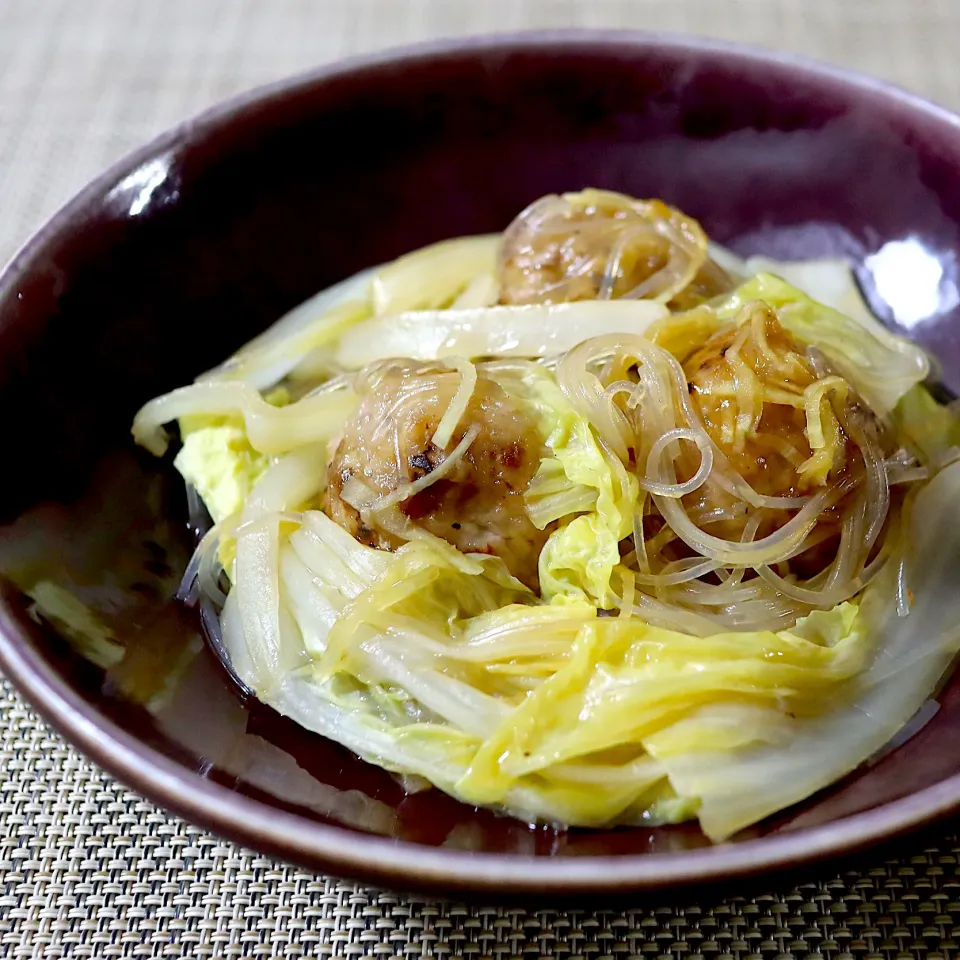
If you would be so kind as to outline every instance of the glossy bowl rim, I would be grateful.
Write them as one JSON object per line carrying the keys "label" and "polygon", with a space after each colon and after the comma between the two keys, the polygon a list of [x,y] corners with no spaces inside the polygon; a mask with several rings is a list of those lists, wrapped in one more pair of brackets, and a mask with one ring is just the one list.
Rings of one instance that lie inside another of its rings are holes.
{"label": "glossy bowl rim", "polygon": [[[936,820],[960,808],[960,773],[896,801],[818,825],[750,840],[678,852],[615,856],[537,857],[506,853],[455,851],[365,834],[282,811],[201,777],[124,730],[80,696],[30,642],[27,631],[0,604],[0,670],[55,729],[101,768],[159,805],[217,833],[279,857],[344,876],[368,879],[390,886],[488,894],[550,895],[657,891],[786,869],[854,852]],[[802,56],[685,34],[608,30],[529,30],[434,40],[347,58],[239,93],[174,126],[112,164],[48,219],[14,256],[0,274],[0,300],[10,298],[22,277],[27,277],[56,237],[82,222],[87,208],[145,162],[227,125],[251,108],[341,77],[372,72],[385,66],[411,66],[466,54],[555,50],[633,53],[666,48],[681,54],[706,55],[719,62],[769,65],[840,88],[854,99],[864,96],[880,99],[941,125],[960,130],[960,116],[892,84]]]}

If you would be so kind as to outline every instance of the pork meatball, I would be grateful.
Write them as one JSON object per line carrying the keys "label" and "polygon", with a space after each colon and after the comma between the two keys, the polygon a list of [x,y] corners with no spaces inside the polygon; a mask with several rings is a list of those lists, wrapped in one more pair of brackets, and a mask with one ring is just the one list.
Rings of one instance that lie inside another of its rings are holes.
{"label": "pork meatball", "polygon": [[717,264],[705,256],[706,239],[699,224],[658,200],[642,201],[608,191],[589,190],[579,195],[546,196],[522,212],[506,230],[500,262],[502,304],[559,303],[599,298],[644,297],[658,295],[662,286],[674,283],[663,278],[685,273],[687,263],[703,260],[687,283],[671,299],[672,310],[686,310],[732,287],[731,280]]}
{"label": "pork meatball", "polygon": [[411,362],[388,363],[360,384],[361,399],[357,411],[347,423],[328,469],[326,513],[362,543],[391,551],[402,544],[403,538],[377,524],[375,514],[367,514],[367,522],[343,497],[345,487],[355,477],[380,498],[437,470],[472,428],[479,428],[468,449],[448,474],[398,504],[406,518],[465,553],[481,553],[501,556],[511,573],[532,589],[538,588],[537,561],[549,531],[538,531],[527,515],[523,496],[537,468],[545,447],[530,412],[480,369],[472,396],[449,442],[441,450],[432,439],[461,382],[461,373],[437,364],[428,365]]}

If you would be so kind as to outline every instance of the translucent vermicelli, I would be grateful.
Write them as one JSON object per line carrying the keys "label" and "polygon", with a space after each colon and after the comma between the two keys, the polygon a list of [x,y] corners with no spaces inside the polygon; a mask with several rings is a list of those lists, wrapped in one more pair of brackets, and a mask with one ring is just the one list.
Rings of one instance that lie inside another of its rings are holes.
{"label": "translucent vermicelli", "polygon": [[[952,583],[960,548],[951,520],[960,508],[957,419],[922,386],[930,365],[921,349],[887,331],[864,307],[845,263],[755,265],[711,245],[698,222],[662,202],[588,189],[531,203],[501,235],[444,241],[347,280],[301,305],[215,370],[144,406],[133,425],[135,439],[158,456],[168,449],[166,425],[176,421],[181,440],[175,463],[213,521],[185,575],[180,596],[219,609],[218,639],[238,677],[265,703],[403,778],[529,820],[589,827],[698,818],[706,835],[717,841],[839,779],[908,728],[960,648],[960,601]],[[827,276],[848,312],[840,312],[790,281]]]}

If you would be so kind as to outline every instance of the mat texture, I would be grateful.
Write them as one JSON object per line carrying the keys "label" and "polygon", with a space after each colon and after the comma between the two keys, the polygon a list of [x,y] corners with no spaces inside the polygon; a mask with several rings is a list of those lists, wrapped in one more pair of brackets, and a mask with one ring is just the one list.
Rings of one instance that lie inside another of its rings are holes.
{"label": "mat texture", "polygon": [[[768,896],[624,912],[546,911],[426,903],[302,872],[227,843],[162,812],[106,777],[54,734],[0,681],[0,957],[219,957],[384,956],[556,957],[863,958],[948,958],[957,955],[960,930],[960,843],[951,831],[900,858],[840,876],[826,867],[818,883],[787,890],[772,880]],[[0,0],[0,260],[10,256],[36,226],[104,165],[179,119],[231,93],[343,55],[429,37],[541,26],[616,26],[687,30],[778,47],[849,65],[899,83],[953,108],[960,108],[960,2],[953,0],[401,0]]]}

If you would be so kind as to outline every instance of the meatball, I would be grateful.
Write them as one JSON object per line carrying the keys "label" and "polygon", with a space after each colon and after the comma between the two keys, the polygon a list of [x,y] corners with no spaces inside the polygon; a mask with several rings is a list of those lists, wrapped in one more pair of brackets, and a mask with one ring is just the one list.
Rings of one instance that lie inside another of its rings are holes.
{"label": "meatball", "polygon": [[[812,478],[803,468],[813,457],[806,433],[807,422],[803,402],[804,391],[819,379],[803,348],[781,325],[775,312],[765,304],[755,303],[744,308],[748,317],[738,326],[724,329],[711,338],[684,364],[693,401],[709,434],[734,467],[761,495],[795,497],[827,482],[827,472]],[[849,443],[844,435],[836,460],[828,472],[832,480],[847,461]],[[744,391],[760,399],[757,409],[745,408]],[[748,430],[741,427],[744,415],[751,421]]]}
{"label": "meatball", "polygon": [[343,499],[344,488],[353,477],[361,480],[380,497],[435,471],[475,425],[479,430],[463,457],[448,474],[398,504],[407,519],[464,552],[501,556],[511,573],[532,589],[537,589],[537,560],[549,531],[539,531],[528,518],[523,496],[539,464],[544,446],[531,414],[481,369],[470,401],[445,449],[437,448],[432,438],[461,381],[460,372],[437,365],[416,364],[412,362],[388,364],[360,385],[361,398],[358,410],[347,423],[329,466],[325,512],[361,542],[380,549],[394,550],[404,542],[396,533],[378,527],[372,515],[364,522],[359,512]]}
{"label": "meatball", "polygon": [[[821,378],[802,345],[781,325],[775,311],[761,301],[744,306],[739,325],[718,332],[684,362],[692,402],[708,434],[736,471],[762,496],[795,497],[809,494],[818,487],[838,485],[852,471],[862,471],[862,458],[842,425],[853,415],[854,397],[845,395],[837,401],[833,419],[837,442],[822,461],[809,446],[804,400],[805,391]],[[805,577],[823,571],[836,555],[843,500],[820,516],[812,548],[791,560],[791,570]],[[729,506],[733,499],[722,490],[706,485],[683,500],[689,510],[702,513]],[[733,541],[741,538],[747,514],[737,519],[714,523],[710,531]],[[786,522],[792,511],[768,512],[755,536],[763,536]]]}
{"label": "meatball", "polygon": [[[699,251],[706,248],[706,239],[698,223],[660,201],[641,201],[613,192],[588,190],[582,194],[563,197],[547,196],[529,207],[506,229],[501,259],[501,302],[507,304],[557,303],[600,298],[655,295],[662,287],[656,276],[665,270],[671,274],[682,273],[687,262],[703,258],[690,281],[671,298],[671,309],[685,310],[732,287],[731,281],[715,263]],[[605,281],[608,268],[613,272]]]}

